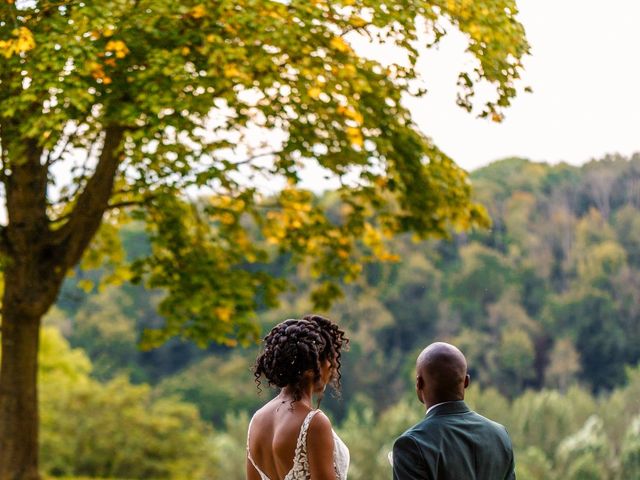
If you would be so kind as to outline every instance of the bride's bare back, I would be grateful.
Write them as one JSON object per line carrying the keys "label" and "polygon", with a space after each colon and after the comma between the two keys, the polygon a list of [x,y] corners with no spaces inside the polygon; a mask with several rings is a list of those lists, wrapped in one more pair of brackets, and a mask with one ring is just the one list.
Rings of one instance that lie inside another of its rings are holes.
{"label": "bride's bare back", "polygon": [[[263,480],[251,461],[271,480],[284,480],[293,471],[296,448],[303,424],[312,409],[300,402],[289,403],[276,398],[268,403],[255,414],[251,423],[248,439],[249,456],[247,462],[247,480]],[[311,480],[336,480],[333,458],[334,441],[330,420],[320,411],[310,419],[306,436],[306,452]]]}

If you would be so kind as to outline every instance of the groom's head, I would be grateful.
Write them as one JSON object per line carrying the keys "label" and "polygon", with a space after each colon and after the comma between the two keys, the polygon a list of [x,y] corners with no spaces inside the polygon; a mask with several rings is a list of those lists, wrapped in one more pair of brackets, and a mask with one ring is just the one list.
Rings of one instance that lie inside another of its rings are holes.
{"label": "groom's head", "polygon": [[460,400],[464,399],[464,391],[469,383],[466,359],[460,350],[454,346],[443,342],[436,342],[425,348],[418,357],[416,364],[416,392],[420,401],[428,407],[443,402]]}

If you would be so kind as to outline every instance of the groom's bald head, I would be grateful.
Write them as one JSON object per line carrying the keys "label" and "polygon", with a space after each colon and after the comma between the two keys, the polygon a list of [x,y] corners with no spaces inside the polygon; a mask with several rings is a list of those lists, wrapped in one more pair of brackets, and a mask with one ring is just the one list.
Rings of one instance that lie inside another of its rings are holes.
{"label": "groom's bald head", "polygon": [[428,407],[446,401],[463,400],[464,396],[464,389],[468,386],[469,380],[467,373],[467,362],[461,351],[454,346],[443,342],[436,342],[425,348],[418,357],[416,364],[416,388],[419,399]]}

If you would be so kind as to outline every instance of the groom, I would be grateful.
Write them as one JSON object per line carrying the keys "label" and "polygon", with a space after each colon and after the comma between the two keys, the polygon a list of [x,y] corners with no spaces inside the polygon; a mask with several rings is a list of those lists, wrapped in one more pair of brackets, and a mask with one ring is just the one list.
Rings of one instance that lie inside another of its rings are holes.
{"label": "groom", "polygon": [[416,370],[416,390],[418,398],[426,407],[426,415],[424,419],[401,435],[395,442],[393,449],[393,480],[515,480],[514,457],[510,439],[504,427],[470,410],[464,401],[464,391],[469,382],[466,359],[460,350],[448,343],[436,342],[424,349],[417,359]]}

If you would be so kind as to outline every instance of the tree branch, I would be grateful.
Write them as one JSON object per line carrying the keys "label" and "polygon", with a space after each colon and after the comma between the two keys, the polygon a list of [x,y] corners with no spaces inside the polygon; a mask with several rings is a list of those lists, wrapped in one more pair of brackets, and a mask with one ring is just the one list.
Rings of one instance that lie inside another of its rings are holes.
{"label": "tree branch", "polygon": [[276,154],[282,153],[282,151],[272,150],[273,151],[263,152],[265,153],[256,154],[242,160],[236,162],[232,162],[233,166],[240,166],[244,165],[249,164],[255,160],[261,158],[269,156],[278,155]]}
{"label": "tree branch", "polygon": [[6,185],[7,176],[6,175],[5,170],[8,164],[8,156],[5,145],[3,141],[3,137],[2,135],[3,131],[2,124],[0,124],[0,180]]}
{"label": "tree branch", "polygon": [[0,226],[0,254],[6,255],[9,254],[9,243],[5,226]]}
{"label": "tree branch", "polygon": [[[108,211],[120,208],[124,208],[134,206],[140,206],[148,204],[155,196],[152,195],[139,200],[122,201],[111,204],[106,207],[104,211]],[[59,223],[68,220],[73,216],[73,212],[64,215],[58,218],[51,220],[51,224]]]}
{"label": "tree branch", "polygon": [[115,177],[120,161],[118,149],[124,136],[124,127],[110,126],[105,129],[105,135],[103,147],[94,174],[87,182],[65,224],[54,233],[54,245],[59,250],[61,266],[65,269],[71,268],[77,263],[101,224],[103,214],[107,210],[112,193]]}
{"label": "tree branch", "polygon": [[72,141],[75,137],[79,127],[76,126],[75,130],[72,133],[66,134],[66,138],[64,138],[64,142],[65,142],[60,150],[60,152],[54,159],[53,155],[56,149],[55,146],[49,151],[48,150],[45,165],[48,167],[54,163],[62,159],[65,154],[69,145],[70,145]]}
{"label": "tree branch", "polygon": [[144,205],[150,202],[150,200],[155,196],[150,196],[143,199],[127,201],[117,202],[109,205],[107,208],[109,210],[124,208],[132,206],[139,206]]}

